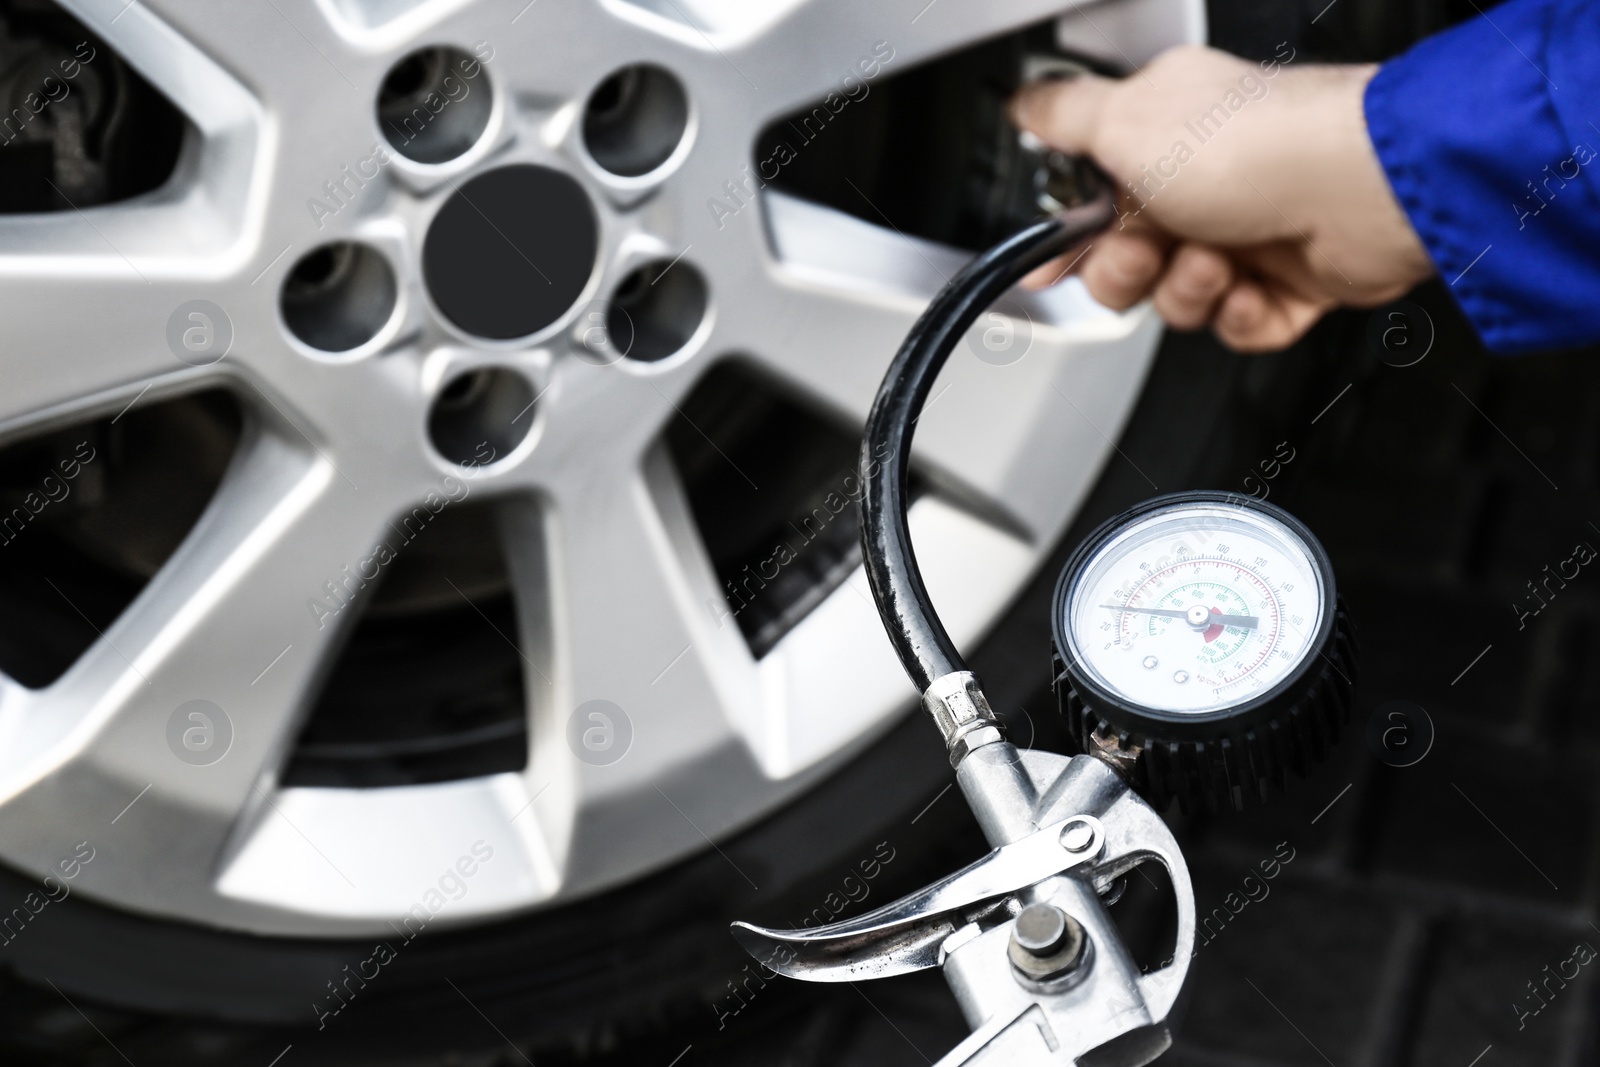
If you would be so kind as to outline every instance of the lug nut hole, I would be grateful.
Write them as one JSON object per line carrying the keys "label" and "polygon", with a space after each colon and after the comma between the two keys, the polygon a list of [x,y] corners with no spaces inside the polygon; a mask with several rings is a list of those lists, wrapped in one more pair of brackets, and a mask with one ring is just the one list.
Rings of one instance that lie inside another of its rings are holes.
{"label": "lug nut hole", "polygon": [[637,361],[652,362],[667,358],[682,349],[694,335],[705,318],[708,305],[708,290],[704,279],[696,269],[681,260],[675,262],[664,260],[648,263],[627,275],[612,294],[606,317],[607,332],[611,343],[621,355]]}
{"label": "lug nut hole", "polygon": [[525,439],[533,423],[535,394],[531,383],[517,371],[496,367],[473,369],[450,379],[436,396],[429,414],[428,433],[433,446],[445,458],[460,465],[485,465],[504,457]]}
{"label": "lug nut hole", "polygon": [[372,339],[393,314],[397,298],[397,285],[393,271],[380,253],[368,246],[351,242],[338,242],[318,247],[301,258],[286,277],[280,296],[280,307],[285,324],[300,341],[320,351],[336,353],[352,350]]}
{"label": "lug nut hole", "polygon": [[376,107],[378,124],[389,144],[402,155],[419,163],[436,164],[455,159],[470,150],[486,130],[494,102],[482,62],[464,51],[449,47],[429,47],[411,53],[392,66],[380,89]]}
{"label": "lug nut hole", "polygon": [[597,86],[587,101],[583,122],[583,140],[592,158],[605,170],[622,177],[636,177],[655,171],[672,156],[687,130],[689,115],[688,98],[681,83],[664,69],[650,65],[633,65],[616,71]]}

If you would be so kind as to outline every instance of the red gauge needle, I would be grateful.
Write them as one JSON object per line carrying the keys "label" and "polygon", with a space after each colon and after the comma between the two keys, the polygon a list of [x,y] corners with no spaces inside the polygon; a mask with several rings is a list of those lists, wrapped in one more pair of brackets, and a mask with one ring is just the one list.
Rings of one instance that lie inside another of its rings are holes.
{"label": "red gauge needle", "polygon": [[1220,614],[1202,605],[1196,605],[1184,610],[1147,608],[1119,605],[1100,605],[1104,608],[1121,612],[1138,613],[1161,617],[1182,619],[1196,630],[1204,630],[1211,626],[1234,627],[1249,629],[1257,629],[1260,620],[1256,616]]}

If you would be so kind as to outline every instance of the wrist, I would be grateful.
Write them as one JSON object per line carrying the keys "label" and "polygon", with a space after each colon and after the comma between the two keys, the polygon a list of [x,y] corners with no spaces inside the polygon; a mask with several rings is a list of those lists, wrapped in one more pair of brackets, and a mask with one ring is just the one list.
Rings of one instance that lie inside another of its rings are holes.
{"label": "wrist", "polygon": [[1345,303],[1370,304],[1394,298],[1434,273],[1430,257],[1391,188],[1369,134],[1364,109],[1365,90],[1379,68],[1371,64],[1313,66],[1285,72],[1276,91],[1272,118],[1258,130],[1248,169],[1240,168],[1281,218],[1284,238],[1308,244],[1312,266],[1340,291],[1336,298]]}

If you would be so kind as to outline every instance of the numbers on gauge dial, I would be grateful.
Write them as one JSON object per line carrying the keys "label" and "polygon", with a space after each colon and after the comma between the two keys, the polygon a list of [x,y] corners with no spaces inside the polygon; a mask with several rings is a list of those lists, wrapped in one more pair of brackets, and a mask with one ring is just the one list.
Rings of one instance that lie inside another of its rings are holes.
{"label": "numbers on gauge dial", "polygon": [[1320,584],[1315,565],[1300,538],[1270,517],[1235,507],[1185,506],[1142,519],[1112,537],[1088,560],[1070,599],[1068,629],[1082,663],[1100,684],[1125,701],[1158,710],[1201,713],[1250,701],[1284,680],[1310,652],[1316,624],[1321,615]]}

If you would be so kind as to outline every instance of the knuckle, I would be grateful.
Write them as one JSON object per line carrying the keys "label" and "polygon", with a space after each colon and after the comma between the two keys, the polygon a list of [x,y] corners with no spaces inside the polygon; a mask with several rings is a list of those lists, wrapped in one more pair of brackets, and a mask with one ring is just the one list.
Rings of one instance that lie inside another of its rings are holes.
{"label": "knuckle", "polygon": [[1085,285],[1096,301],[1113,310],[1124,310],[1136,302],[1140,294],[1137,288],[1129,284],[1104,268],[1095,269],[1094,264],[1084,271],[1083,279]]}
{"label": "knuckle", "polygon": [[1223,291],[1231,280],[1231,267],[1224,258],[1206,249],[1186,247],[1174,269],[1174,283],[1187,295],[1208,299]]}
{"label": "knuckle", "polygon": [[1203,304],[1187,297],[1166,284],[1158,287],[1154,295],[1154,307],[1159,316],[1173,328],[1185,330],[1197,328],[1203,324],[1206,318],[1207,307]]}
{"label": "knuckle", "polygon": [[1161,266],[1161,257],[1147,242],[1136,240],[1125,240],[1112,243],[1105,251],[1108,267],[1118,278],[1129,284],[1146,284],[1154,278]]}

